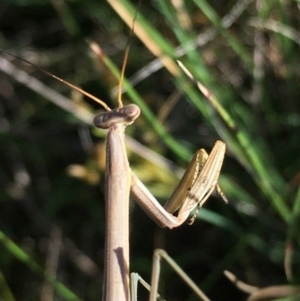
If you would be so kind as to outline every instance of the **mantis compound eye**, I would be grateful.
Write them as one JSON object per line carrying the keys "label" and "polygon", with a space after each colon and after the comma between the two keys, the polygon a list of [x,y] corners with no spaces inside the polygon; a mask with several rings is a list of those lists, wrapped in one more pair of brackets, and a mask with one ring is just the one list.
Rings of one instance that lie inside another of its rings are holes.
{"label": "mantis compound eye", "polygon": [[124,106],[121,110],[123,109],[124,115],[124,119],[125,117],[127,121],[131,123],[136,120],[139,116],[141,111],[140,112],[140,108],[137,105],[133,104],[129,104],[131,105]]}

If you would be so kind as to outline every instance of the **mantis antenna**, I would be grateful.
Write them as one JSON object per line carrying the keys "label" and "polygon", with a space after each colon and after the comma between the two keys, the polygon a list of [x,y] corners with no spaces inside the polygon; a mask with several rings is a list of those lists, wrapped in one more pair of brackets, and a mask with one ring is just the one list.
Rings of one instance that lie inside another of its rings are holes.
{"label": "mantis antenna", "polygon": [[2,49],[0,49],[0,51],[4,52],[15,58],[28,64],[47,75],[59,81],[73,89],[77,91],[83,95],[86,96],[91,99],[103,106],[103,108],[107,111],[111,111],[111,110],[107,104],[105,102],[91,94],[78,87],[59,77],[51,73],[23,58],[17,56],[9,52]]}
{"label": "mantis antenna", "polygon": [[123,81],[125,73],[126,66],[128,59],[130,49],[130,45],[131,41],[134,31],[134,27],[141,4],[141,0],[140,2],[139,0],[138,5],[135,11],[134,17],[132,22],[132,26],[130,30],[129,37],[127,41],[126,50],[125,50],[123,62],[121,72],[118,88],[118,96],[117,94],[118,108],[124,107],[123,106],[123,104],[121,96],[122,95],[122,91]]}

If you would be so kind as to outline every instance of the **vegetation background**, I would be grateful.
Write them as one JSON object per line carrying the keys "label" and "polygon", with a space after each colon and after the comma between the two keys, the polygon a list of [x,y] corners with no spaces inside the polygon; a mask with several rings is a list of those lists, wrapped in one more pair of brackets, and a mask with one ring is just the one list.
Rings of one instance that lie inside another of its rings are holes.
{"label": "vegetation background", "polygon": [[[258,287],[282,284],[299,284],[299,247],[300,87],[299,83],[300,69],[300,2],[293,0],[228,0],[158,1],[142,1],[135,27],[138,37],[133,37],[126,72],[127,77],[134,77],[136,91],[141,95],[142,115],[127,131],[128,155],[132,168],[160,201],[164,203],[195,150],[199,148],[210,150],[218,138],[226,143],[227,151],[219,184],[230,202],[226,206],[218,195],[212,196],[200,211],[198,218],[192,226],[185,225],[173,230],[159,229],[135,203],[131,201],[131,268],[149,282],[153,250],[158,247],[165,249],[207,294],[211,300],[246,300],[247,295],[241,292],[224,277],[223,270],[230,270],[241,280]],[[34,68],[2,52],[0,65],[0,300],[71,300],[60,286],[53,292],[42,274],[52,275],[84,301],[101,299],[103,272],[105,209],[104,194],[105,134],[91,126],[92,118],[99,106]],[[121,18],[133,14],[138,1],[109,1],[121,5],[120,14],[107,1],[21,0],[4,1],[0,2],[0,47],[30,61],[60,77],[81,87],[115,107],[116,103],[112,88],[119,83],[110,70],[89,48],[88,41],[95,41],[117,66],[121,67],[129,31]],[[161,290],[167,300],[197,300],[170,268],[164,267]],[[197,79],[212,92],[209,101],[178,69],[174,59],[182,60]],[[147,293],[140,289],[140,300],[146,300]],[[133,102],[126,92],[123,97],[125,103]],[[55,92],[68,98],[62,100]]]}

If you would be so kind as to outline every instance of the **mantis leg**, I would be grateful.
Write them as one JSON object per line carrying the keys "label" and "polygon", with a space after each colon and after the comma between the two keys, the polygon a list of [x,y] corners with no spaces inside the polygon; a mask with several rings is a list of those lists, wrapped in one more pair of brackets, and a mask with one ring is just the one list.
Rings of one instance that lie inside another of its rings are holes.
{"label": "mantis leg", "polygon": [[210,301],[206,295],[202,292],[194,282],[181,268],[164,250],[160,249],[156,249],[154,252],[153,259],[152,270],[151,287],[138,273],[131,273],[131,301],[137,301],[137,287],[139,281],[150,293],[149,301],[153,301],[160,300],[164,300],[158,293],[158,287],[160,275],[161,259],[163,258],[170,266],[182,279],[201,300],[206,301]]}
{"label": "mantis leg", "polygon": [[[218,140],[209,155],[202,149],[196,152],[183,177],[164,208],[159,203],[145,186],[132,171],[131,177],[131,194],[142,208],[159,226],[172,228],[181,225],[188,217],[191,211],[192,211],[198,206],[202,206],[207,199],[216,188],[219,193],[221,191],[217,184],[218,179],[225,153],[225,144]],[[174,217],[173,213],[179,208],[178,215]],[[220,194],[226,199],[223,193]]]}

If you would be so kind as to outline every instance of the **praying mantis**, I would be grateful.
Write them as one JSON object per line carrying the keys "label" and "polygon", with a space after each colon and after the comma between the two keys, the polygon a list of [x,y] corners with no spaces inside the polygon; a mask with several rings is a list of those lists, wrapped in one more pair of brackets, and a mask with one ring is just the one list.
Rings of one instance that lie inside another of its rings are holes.
{"label": "praying mantis", "polygon": [[[169,201],[164,208],[155,200],[147,189],[129,168],[124,141],[124,131],[127,125],[131,125],[140,114],[140,108],[133,104],[124,107],[120,101],[119,108],[97,115],[94,120],[95,126],[105,129],[109,129],[107,137],[106,186],[106,269],[104,300],[129,300],[129,252],[128,239],[129,235],[128,224],[129,200],[130,192],[149,216],[159,225],[171,228],[180,226],[188,217],[191,211],[204,203],[216,187],[225,152],[225,145],[222,141],[217,141],[209,157],[203,149],[199,150],[195,155],[190,165]],[[178,216],[171,215],[179,206]],[[149,300],[153,300],[152,296]]]}
{"label": "praying mantis", "polygon": [[[133,103],[124,107],[121,99],[122,85],[119,84],[118,99],[118,108],[111,110],[104,102],[98,100],[108,112],[98,114],[94,119],[94,126],[104,129],[108,129],[106,144],[106,183],[105,187],[106,209],[106,226],[105,269],[106,273],[105,278],[103,300],[130,300],[129,283],[129,199],[130,193],[142,208],[159,226],[172,228],[180,226],[188,217],[190,213],[197,207],[201,207],[216,188],[222,197],[226,200],[217,183],[225,153],[225,144],[221,141],[217,141],[209,156],[202,148],[195,154],[183,177],[164,208],[160,204],[131,170],[128,163],[125,145],[125,128],[136,120],[140,114],[140,108]],[[128,55],[129,47],[127,47],[121,75],[120,84],[124,73],[126,59]],[[150,301],[154,301],[156,297],[157,283],[155,289],[151,290]],[[173,213],[179,208],[178,215],[174,217]],[[158,281],[154,278],[152,282]]]}
{"label": "praying mantis", "polygon": [[[193,210],[201,207],[215,189],[225,198],[217,183],[225,153],[226,147],[222,141],[217,141],[209,155],[202,149],[196,152],[179,184],[164,207],[156,200],[145,186],[131,170],[128,162],[124,140],[125,136],[125,128],[136,120],[141,112],[138,106],[134,104],[123,106],[121,98],[121,82],[119,86],[118,101],[118,107],[112,110],[101,100],[73,85],[57,77],[49,74],[53,77],[100,103],[106,111],[97,115],[94,119],[94,126],[108,130],[106,145],[106,179],[105,188],[106,212],[105,271],[103,293],[103,301],[131,300],[130,290],[129,237],[129,199],[131,195],[148,215],[161,227],[167,227],[171,229],[179,226],[186,221]],[[150,301],[156,300],[158,279],[153,277],[151,285]],[[124,75],[126,58],[121,73],[121,79]],[[127,57],[129,49],[127,47],[125,57]],[[192,223],[195,218],[196,214],[192,217]],[[23,59],[22,60],[32,65],[33,64]],[[48,72],[38,68],[48,74]],[[178,214],[174,215],[177,210]]]}

